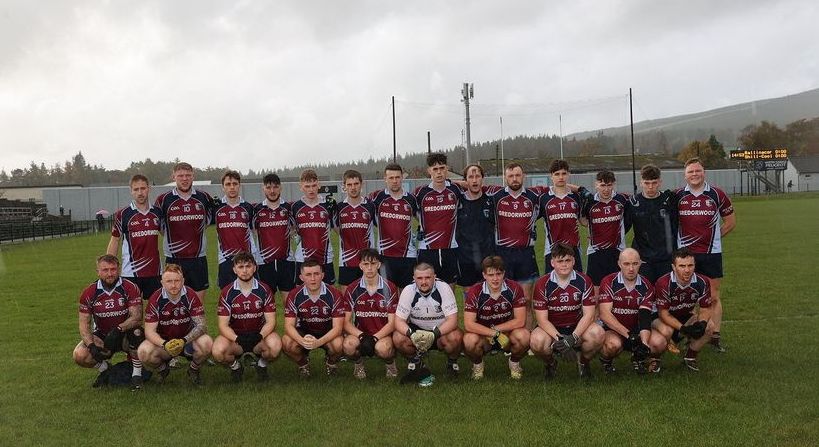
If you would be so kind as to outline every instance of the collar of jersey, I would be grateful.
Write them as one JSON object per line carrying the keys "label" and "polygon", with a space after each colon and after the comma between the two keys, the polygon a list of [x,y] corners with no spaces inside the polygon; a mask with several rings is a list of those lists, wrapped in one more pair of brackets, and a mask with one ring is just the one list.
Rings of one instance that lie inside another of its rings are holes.
{"label": "collar of jersey", "polygon": [[[171,299],[167,292],[164,288],[160,289],[162,290],[161,294],[162,298],[166,299],[170,301]],[[187,287],[183,286],[179,296],[179,300],[186,296]]]}
{"label": "collar of jersey", "polygon": [[[558,283],[559,279],[554,269],[550,273],[550,275],[549,280],[555,283],[556,284]],[[577,274],[576,270],[572,270],[569,280],[570,282],[576,279],[577,278]]]}
{"label": "collar of jersey", "polygon": [[[386,285],[384,281],[384,279],[379,273],[378,277],[379,281],[378,284],[378,288],[381,289],[385,288]],[[363,277],[359,279],[359,287],[365,289],[367,288],[366,280]]]}
{"label": "collar of jersey", "polygon": [[435,189],[433,181],[428,184],[428,187],[434,191],[438,192],[442,192],[447,189],[447,187],[451,184],[449,180],[447,179],[446,178],[444,182],[444,186],[440,191],[436,189]]}
{"label": "collar of jersey", "polygon": [[222,201],[223,205],[226,205],[232,208],[239,207],[242,203],[246,202],[245,201],[242,196],[239,196],[239,202],[235,205],[231,205],[229,204],[226,196],[222,196],[220,200]]}
{"label": "collar of jersey", "polygon": [[[489,295],[491,292],[488,285],[488,281],[484,280],[482,284],[482,293],[485,294]],[[500,292],[502,293],[507,290],[509,289],[507,285],[507,284],[505,277],[502,283]]]}
{"label": "collar of jersey", "polygon": [[[97,288],[98,290],[102,290],[108,293],[105,289],[100,278],[97,281]],[[120,276],[112,289],[112,290],[122,285],[122,279]]]}
{"label": "collar of jersey", "polygon": [[354,207],[362,206],[363,205],[367,202],[367,198],[363,196],[361,196],[361,201],[357,204],[353,204],[348,201],[348,197],[344,197],[346,198],[342,201],[342,203],[346,203],[351,206]]}
{"label": "collar of jersey", "polygon": [[[698,281],[698,278],[696,273],[697,272],[693,273],[690,281],[685,287],[689,287]],[[677,279],[677,277],[673,269],[670,273],[671,277],[671,281],[678,285],[678,286],[682,287]]]}
{"label": "collar of jersey", "polygon": [[434,282],[432,287],[429,292],[425,294],[421,292],[418,288],[416,284],[412,284],[415,286],[416,293],[425,298],[431,296],[437,289],[437,285],[440,280],[436,279]]}
{"label": "collar of jersey", "polygon": [[[259,284],[256,278],[254,277],[251,282],[252,287],[251,287],[253,291],[259,287]],[[235,279],[233,283],[233,289],[241,292],[241,290],[238,279]]]}
{"label": "collar of jersey", "polygon": [[[191,186],[190,192],[190,196],[193,197],[196,193],[197,192],[193,186]],[[180,196],[179,192],[176,187],[174,187],[171,192],[175,195]]]}
{"label": "collar of jersey", "polygon": [[[321,282],[320,286],[320,290],[319,297],[320,297],[326,294],[328,290],[327,287],[326,283],[322,282]],[[310,296],[310,295],[306,285],[302,285],[302,292],[309,300]]]}
{"label": "collar of jersey", "polygon": [[[276,209],[284,203],[284,201],[280,198],[278,202],[273,204],[277,206],[276,207],[270,209]],[[265,198],[262,203],[263,207],[269,207],[270,204],[271,206],[271,203]]]}
{"label": "collar of jersey", "polygon": [[[623,276],[622,272],[618,272],[617,275],[616,279],[617,281],[625,286],[625,279]],[[642,280],[641,275],[638,274],[635,283],[635,287],[643,284]]]}
{"label": "collar of jersey", "polygon": [[[704,182],[704,186],[702,192],[702,193],[707,192],[711,190],[710,185],[707,181]],[[686,184],[686,185],[684,188],[685,191],[693,193],[688,184]]]}

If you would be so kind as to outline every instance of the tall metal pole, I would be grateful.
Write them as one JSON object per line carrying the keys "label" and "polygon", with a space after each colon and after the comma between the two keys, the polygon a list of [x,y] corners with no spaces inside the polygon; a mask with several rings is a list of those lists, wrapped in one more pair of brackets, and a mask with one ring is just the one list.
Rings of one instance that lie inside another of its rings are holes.
{"label": "tall metal pole", "polygon": [[431,132],[429,131],[427,131],[427,137],[428,149],[428,153],[431,153]]}
{"label": "tall metal pole", "polygon": [[633,193],[636,197],[637,192],[636,169],[635,145],[634,138],[633,108],[632,95],[632,90],[633,89],[629,88],[629,100],[630,118],[631,140],[632,167],[633,185]]}
{"label": "tall metal pole", "polygon": [[500,143],[501,165],[501,166],[505,166],[504,147],[503,121],[502,116],[500,118],[500,133],[501,139]]}
{"label": "tall metal pole", "polygon": [[466,137],[465,158],[465,162],[467,166],[470,162],[469,152],[471,148],[471,135],[470,122],[469,101],[473,96],[473,86],[468,83],[463,83],[462,93],[463,99],[465,106],[465,119]]}
{"label": "tall metal pole", "polygon": [[397,156],[396,135],[396,130],[395,107],[395,99],[392,95],[392,117],[393,139],[393,162],[397,164]]}
{"label": "tall metal pole", "polygon": [[559,119],[560,147],[560,160],[564,159],[563,143],[562,122],[562,115],[563,114],[559,115]]}

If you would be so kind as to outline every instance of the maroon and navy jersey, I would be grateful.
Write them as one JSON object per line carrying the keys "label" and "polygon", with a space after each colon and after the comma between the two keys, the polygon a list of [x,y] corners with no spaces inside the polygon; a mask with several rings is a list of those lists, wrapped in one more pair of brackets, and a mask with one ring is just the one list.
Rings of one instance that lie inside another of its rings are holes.
{"label": "maroon and navy jersey", "polygon": [[206,242],[205,229],[209,222],[210,214],[209,208],[212,200],[208,193],[198,190],[191,190],[191,196],[187,199],[181,198],[175,187],[173,190],[162,194],[156,199],[155,206],[161,209],[164,222],[163,229],[165,233],[164,242],[164,253],[166,257],[183,258],[194,258],[206,256]]}
{"label": "maroon and navy jersey", "polygon": [[464,195],[458,186],[446,181],[445,187],[439,191],[434,189],[433,184],[418,187],[415,192],[416,201],[418,205],[419,227],[419,249],[439,249],[456,248],[457,244],[455,236],[457,224],[457,209]]}
{"label": "maroon and navy jersey", "polygon": [[530,189],[524,188],[516,197],[508,187],[492,195],[493,211],[493,217],[495,225],[495,242],[497,246],[509,248],[520,248],[533,246],[536,239],[536,231],[535,223],[539,216],[539,194]]}
{"label": "maroon and navy jersey", "polygon": [[515,281],[506,278],[502,285],[500,294],[496,299],[491,296],[488,284],[484,281],[474,285],[464,292],[464,312],[476,313],[476,322],[488,328],[514,319],[514,308],[526,307],[526,300],[522,287]]}
{"label": "maroon and navy jersey", "polygon": [[333,254],[330,239],[330,230],[332,226],[333,217],[329,205],[325,202],[320,202],[313,206],[308,205],[301,199],[293,203],[291,217],[299,238],[294,257],[297,262],[303,262],[307,260],[314,260],[323,265],[332,262]]}
{"label": "maroon and navy jersey", "polygon": [[217,316],[230,317],[229,326],[238,334],[258,333],[266,322],[264,313],[272,313],[276,312],[274,294],[265,283],[252,279],[252,290],[246,295],[241,291],[238,279],[222,289],[217,310]]}
{"label": "maroon and navy jersey", "polygon": [[92,331],[105,336],[115,327],[128,319],[129,313],[129,307],[137,306],[142,307],[141,291],[133,282],[120,278],[111,291],[105,290],[101,281],[99,280],[89,285],[82,293],[79,300],[79,312],[91,315],[93,324]]}
{"label": "maroon and navy jersey", "polygon": [[579,322],[583,314],[583,306],[595,306],[596,302],[593,292],[593,280],[583,273],[578,271],[572,271],[569,283],[564,287],[559,287],[557,273],[553,270],[551,273],[540,278],[535,283],[533,297],[533,310],[548,310],[548,320],[556,327],[573,327]]}
{"label": "maroon and navy jersey", "polygon": [[540,196],[539,209],[540,213],[544,220],[545,238],[545,254],[551,253],[551,248],[554,243],[562,242],[574,247],[579,247],[579,222],[582,199],[577,193],[570,193],[561,197],[554,194],[553,189],[549,188]]}
{"label": "maroon and navy jersey", "polygon": [[679,284],[676,276],[673,271],[659,278],[655,284],[655,300],[657,309],[666,309],[673,316],[683,323],[689,319],[698,304],[701,308],[709,308],[712,303],[710,284],[710,279],[703,275],[694,273],[688,285],[683,286]]}
{"label": "maroon and navy jersey", "polygon": [[144,323],[157,323],[156,331],[159,336],[166,340],[185,337],[195,326],[192,317],[204,316],[204,308],[201,301],[194,290],[185,285],[177,301],[173,301],[163,288],[156,291],[151,297],[145,310]]}
{"label": "maroon and navy jersey", "polygon": [[223,196],[221,205],[213,210],[213,221],[216,226],[217,238],[218,262],[222,263],[230,260],[237,254],[241,252],[253,253],[255,248],[252,233],[253,206],[241,199],[239,203],[235,205],[228,204],[227,199]]}
{"label": "maroon and navy jersey", "polygon": [[373,335],[382,329],[388,322],[388,316],[395,313],[398,302],[398,291],[395,285],[384,277],[379,277],[378,289],[371,295],[367,289],[366,281],[363,277],[347,286],[344,297],[347,303],[346,311],[351,312],[356,327],[366,334]]}
{"label": "maroon and navy jersey", "polygon": [[359,205],[352,205],[346,200],[338,204],[335,216],[335,225],[339,233],[339,266],[350,267],[358,267],[360,250],[373,247],[375,243],[373,227],[374,217],[374,206],[370,201],[364,199]]}
{"label": "maroon and navy jersey", "polygon": [[699,254],[706,253],[722,253],[720,226],[721,219],[734,213],[731,200],[722,190],[706,183],[703,191],[697,195],[690,191],[688,187],[676,191],[679,224],[677,242],[679,248],[688,247],[691,252]]}
{"label": "maroon and navy jersey", "polygon": [[626,218],[629,205],[629,199],[626,195],[616,192],[607,203],[600,200],[599,193],[595,195],[583,205],[582,215],[588,220],[589,230],[589,242],[587,250],[588,254],[604,249],[615,248],[621,251],[625,249],[625,235],[630,226]]}
{"label": "maroon and navy jersey", "polygon": [[415,236],[412,225],[412,220],[418,211],[418,206],[414,196],[405,192],[398,200],[391,196],[387,190],[373,192],[370,197],[375,207],[375,223],[378,228],[378,250],[382,255],[392,257],[404,257],[413,258],[417,257],[417,249],[415,243]]}
{"label": "maroon and navy jersey", "polygon": [[649,280],[642,275],[638,275],[634,288],[630,290],[626,287],[621,271],[605,276],[600,285],[598,303],[612,303],[611,312],[620,323],[631,331],[638,328],[638,315],[640,308],[654,312],[654,288]]}
{"label": "maroon and navy jersey", "polygon": [[114,219],[111,235],[122,240],[121,274],[126,277],[148,277],[159,276],[161,268],[159,250],[159,238],[161,230],[161,210],[155,206],[151,207],[143,214],[132,201],[130,206],[122,208],[114,214]]}
{"label": "maroon and navy jersey", "polygon": [[292,259],[290,240],[290,235],[293,222],[291,215],[291,207],[289,203],[281,201],[272,207],[266,199],[255,206],[251,226],[256,230],[257,240],[255,257],[258,264],[266,264],[282,260]]}
{"label": "maroon and navy jersey", "polygon": [[333,318],[345,317],[346,306],[341,292],[331,286],[322,283],[319,297],[310,297],[305,285],[292,289],[287,296],[285,306],[285,318],[296,318],[296,328],[304,332],[319,337],[324,335],[332,329]]}

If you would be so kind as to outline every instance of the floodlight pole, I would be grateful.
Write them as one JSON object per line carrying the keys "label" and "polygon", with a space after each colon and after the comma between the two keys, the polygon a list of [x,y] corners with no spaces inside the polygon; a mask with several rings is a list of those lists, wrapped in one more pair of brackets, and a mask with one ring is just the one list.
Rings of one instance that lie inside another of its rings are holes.
{"label": "floodlight pole", "polygon": [[500,150],[501,166],[505,166],[504,149],[504,143],[503,124],[503,120],[501,115],[500,120]]}
{"label": "floodlight pole", "polygon": [[629,101],[630,119],[631,141],[632,168],[633,186],[633,193],[636,197],[637,192],[636,169],[635,145],[634,138],[633,106],[632,97],[632,88],[629,88]]}
{"label": "floodlight pole", "polygon": [[562,122],[562,114],[559,114],[559,121],[560,151],[560,160],[564,159],[563,141]]}
{"label": "floodlight pole", "polygon": [[393,141],[393,163],[397,163],[397,157],[396,134],[396,130],[395,107],[395,99],[392,95],[391,105],[392,103],[392,119]]}
{"label": "floodlight pole", "polygon": [[463,83],[463,87],[461,92],[463,101],[465,105],[465,121],[466,135],[465,158],[465,164],[469,165],[470,161],[469,152],[471,148],[470,114],[469,107],[470,99],[474,97],[473,84]]}

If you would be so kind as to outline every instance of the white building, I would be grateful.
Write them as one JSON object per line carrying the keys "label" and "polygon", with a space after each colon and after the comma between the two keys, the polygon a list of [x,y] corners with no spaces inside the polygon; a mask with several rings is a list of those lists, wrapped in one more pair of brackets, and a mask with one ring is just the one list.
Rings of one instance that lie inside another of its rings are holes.
{"label": "white building", "polygon": [[787,166],[784,175],[784,181],[787,189],[787,185],[792,182],[791,192],[803,191],[815,191],[819,190],[819,155],[811,155],[809,156],[798,156],[789,158]]}

